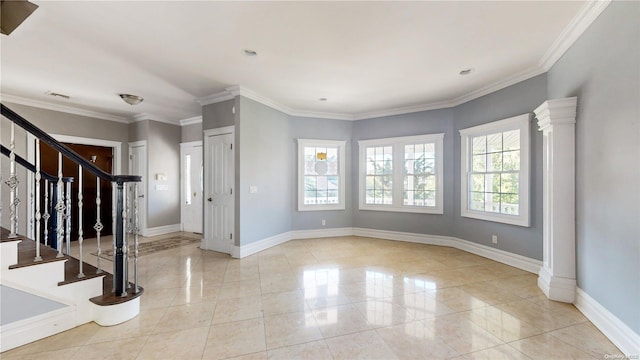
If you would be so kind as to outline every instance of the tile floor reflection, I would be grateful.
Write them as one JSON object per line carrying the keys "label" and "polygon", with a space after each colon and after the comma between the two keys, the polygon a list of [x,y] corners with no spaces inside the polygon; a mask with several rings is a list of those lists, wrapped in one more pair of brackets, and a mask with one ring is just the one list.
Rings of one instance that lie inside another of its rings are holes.
{"label": "tile floor reflection", "polygon": [[[572,306],[547,300],[536,285],[536,275],[452,248],[356,237],[335,238],[294,240],[240,260],[189,245],[144,256],[139,259],[139,282],[145,288],[139,317],[120,325],[105,328],[91,323],[1,354],[2,359],[386,359],[603,359],[605,354],[622,353]],[[94,264],[92,240],[86,240],[84,258]],[[102,260],[103,265],[111,266],[110,262]]]}

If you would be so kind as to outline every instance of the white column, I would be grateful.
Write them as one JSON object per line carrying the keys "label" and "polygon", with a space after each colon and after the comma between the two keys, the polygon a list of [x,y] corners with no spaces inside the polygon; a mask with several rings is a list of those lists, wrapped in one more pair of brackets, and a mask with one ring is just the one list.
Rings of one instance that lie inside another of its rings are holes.
{"label": "white column", "polygon": [[548,100],[534,110],[538,122],[539,130],[543,132],[543,265],[539,273],[538,285],[550,300],[573,303],[575,299],[576,288],[575,241],[575,130],[577,97],[562,99]]}

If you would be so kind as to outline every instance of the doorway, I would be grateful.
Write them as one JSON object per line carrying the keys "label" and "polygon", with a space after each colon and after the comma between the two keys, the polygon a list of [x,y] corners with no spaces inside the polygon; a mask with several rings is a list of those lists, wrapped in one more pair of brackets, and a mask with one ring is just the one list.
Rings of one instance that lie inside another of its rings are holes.
{"label": "doorway", "polygon": [[235,215],[234,211],[235,205],[234,191],[235,179],[234,156],[234,126],[215,129],[205,131],[204,160],[206,165],[205,170],[205,207],[204,236],[202,248],[229,254],[232,253],[234,243],[233,232],[234,234]]}
{"label": "doorway", "polygon": [[202,151],[203,153],[202,141],[196,141],[181,144],[181,205],[181,220],[183,231],[203,234],[203,199],[204,191]]}
{"label": "doorway", "polygon": [[[139,233],[143,236],[147,236],[147,212],[148,200],[146,196],[147,192],[147,142],[143,140],[129,143],[129,175],[138,175],[142,177],[142,181],[138,186],[138,223]],[[130,209],[133,209],[133,187],[128,186],[128,198]]]}

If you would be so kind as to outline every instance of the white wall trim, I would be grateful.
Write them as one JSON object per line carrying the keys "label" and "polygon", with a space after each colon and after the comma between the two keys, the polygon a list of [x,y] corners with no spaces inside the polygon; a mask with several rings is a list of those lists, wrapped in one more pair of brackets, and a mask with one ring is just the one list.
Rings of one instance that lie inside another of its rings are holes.
{"label": "white wall trim", "polygon": [[56,104],[48,102],[26,98],[5,93],[1,93],[0,97],[2,101],[39,108],[66,113],[83,116],[104,120],[113,121],[126,124],[130,123],[129,119],[123,117],[90,110],[81,109],[73,106],[67,105]]}
{"label": "white wall trim", "polygon": [[205,138],[210,136],[214,136],[226,134],[230,134],[234,133],[235,129],[235,125],[230,125],[232,126],[227,126],[223,127],[204,130],[203,133]]}
{"label": "white wall trim", "polygon": [[374,229],[345,227],[341,228],[315,229],[309,230],[295,230],[279,234],[242,246],[234,246],[232,257],[242,258],[294,239],[301,239],[346,236],[357,236],[416,243],[431,245],[447,246],[452,247],[530,272],[536,274],[542,265],[541,261],[468,241],[459,238],[446,236],[421,234]]}
{"label": "white wall trim", "polygon": [[627,356],[640,356],[640,335],[636,333],[619,319],[584,291],[578,287],[576,290],[575,306],[610,340]]}
{"label": "white wall trim", "polygon": [[180,143],[180,205],[180,219],[181,231],[184,231],[184,220],[185,218],[184,213],[184,209],[186,201],[185,196],[185,166],[184,162],[185,152],[187,148],[200,146],[201,148],[203,145],[203,140],[198,140],[200,141],[195,141]]}
{"label": "white wall trim", "polygon": [[607,7],[611,2],[611,0],[592,0],[586,2],[581,9],[564,29],[548,50],[539,61],[539,66],[546,71],[550,70],[551,68],[595,20]]}
{"label": "white wall trim", "polygon": [[145,233],[141,234],[145,237],[148,237],[162,235],[181,231],[181,224],[173,224],[169,225],[166,225],[157,227],[149,228],[146,229]]}
{"label": "white wall trim", "polygon": [[76,305],[71,305],[47,313],[1,326],[0,331],[2,334],[2,341],[0,344],[0,350],[2,352],[42,339],[73,328],[79,325],[76,319]]}
{"label": "white wall trim", "polygon": [[[128,174],[132,173],[132,161],[131,155],[133,147],[144,147],[145,158],[141,184],[144,196],[144,197],[141,201],[144,205],[140,219],[139,228],[140,234],[143,236],[149,236],[147,227],[148,221],[149,188],[150,182],[148,176],[149,159],[148,150],[148,144],[147,140],[139,140],[139,141],[128,142]],[[114,205],[115,203],[115,196],[114,198]]]}
{"label": "white wall trim", "polygon": [[226,90],[219,92],[206,96],[194,99],[202,106],[204,106],[221,102],[233,99],[235,97],[233,94]]}
{"label": "white wall trim", "polygon": [[232,257],[241,259],[245,257],[287,242],[292,239],[291,236],[291,232],[287,232],[279,234],[242,246],[234,245],[232,251]]}
{"label": "white wall trim", "polygon": [[179,120],[180,125],[183,126],[200,123],[202,123],[202,116],[196,116],[190,118]]}
{"label": "white wall trim", "polygon": [[308,230],[296,230],[290,231],[291,239],[302,239],[321,238],[332,237],[349,236],[353,235],[353,228],[349,227],[345,227],[343,228],[328,228]]}

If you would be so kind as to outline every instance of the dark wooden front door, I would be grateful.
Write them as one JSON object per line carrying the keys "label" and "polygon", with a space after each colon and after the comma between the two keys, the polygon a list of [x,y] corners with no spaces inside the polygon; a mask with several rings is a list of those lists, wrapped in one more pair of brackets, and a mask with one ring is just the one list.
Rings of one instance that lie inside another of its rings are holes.
{"label": "dark wooden front door", "polygon": [[[96,232],[93,228],[96,222],[96,195],[97,191],[96,176],[83,169],[83,238],[88,239],[96,236]],[[109,147],[65,143],[66,145],[85,159],[90,160],[95,156],[95,165],[108,173],[112,173],[113,165],[113,149]],[[70,160],[63,157],[63,177],[73,177],[71,205],[72,209],[71,238],[72,242],[78,240],[78,165]],[[112,235],[112,196],[111,183],[101,179],[100,183],[101,203],[100,208],[101,222],[104,227],[100,235]],[[41,142],[41,166],[42,170],[57,177],[58,169],[58,152]]]}

